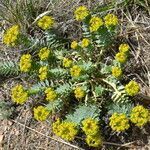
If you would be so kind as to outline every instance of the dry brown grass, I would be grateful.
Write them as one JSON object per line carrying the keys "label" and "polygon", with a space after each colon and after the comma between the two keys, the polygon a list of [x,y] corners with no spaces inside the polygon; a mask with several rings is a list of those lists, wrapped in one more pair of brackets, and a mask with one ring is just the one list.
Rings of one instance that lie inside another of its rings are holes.
{"label": "dry brown grass", "polygon": [[140,6],[135,6],[137,5],[133,6],[125,12],[122,9],[122,19],[125,24],[126,25],[123,25],[125,30],[121,32],[123,33],[120,34],[124,34],[127,41],[130,45],[132,48],[132,53],[133,57],[129,63],[129,67],[133,67],[133,70],[130,69],[130,72],[128,76],[130,79],[131,77],[136,78],[141,83],[142,91],[140,91],[148,96],[150,96],[149,92],[150,88],[150,44],[150,18],[148,14],[143,10],[138,7]]}

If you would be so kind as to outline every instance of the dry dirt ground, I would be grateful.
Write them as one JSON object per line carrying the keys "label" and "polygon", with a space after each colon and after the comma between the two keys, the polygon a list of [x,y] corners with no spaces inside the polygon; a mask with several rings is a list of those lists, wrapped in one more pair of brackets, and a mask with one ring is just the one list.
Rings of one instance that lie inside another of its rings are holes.
{"label": "dry dirt ground", "polygon": [[[33,119],[33,115],[28,106],[29,105],[23,106],[15,106],[12,104],[9,106],[15,107],[15,111],[11,117],[13,119],[7,120],[0,120],[0,150],[61,150],[73,150],[77,148],[70,144],[65,143],[51,133],[51,121],[43,122],[38,122]],[[145,9],[140,7],[136,5],[134,5],[124,10],[122,9],[115,9],[121,21],[122,28],[120,34],[120,38],[126,38],[126,40],[130,45],[132,49],[132,53],[133,57],[129,62],[128,67],[134,68],[129,73],[128,78],[133,77],[137,79],[140,83],[142,88],[141,93],[147,95],[145,105],[150,105],[150,98],[149,100],[150,94],[150,16],[149,12],[146,12]],[[148,124],[143,130],[135,129],[132,132],[131,136],[128,141],[124,148],[119,145],[112,145],[119,142],[111,140],[104,139],[108,142],[113,142],[111,143],[105,143],[102,149],[109,150],[115,150],[119,149],[124,150],[124,149],[135,150],[150,150],[150,128]],[[18,82],[18,78],[12,77],[14,78],[5,78],[5,79],[1,77],[0,82],[0,100],[4,100],[11,103],[10,97],[10,90],[14,83]],[[5,51],[1,45],[0,50],[0,55],[1,55],[0,59],[17,59],[13,52]],[[70,25],[65,27],[65,32],[71,31]],[[50,136],[58,140],[58,141],[51,139]],[[77,145],[77,142],[72,144]],[[129,142],[135,142],[133,143],[127,143]]]}

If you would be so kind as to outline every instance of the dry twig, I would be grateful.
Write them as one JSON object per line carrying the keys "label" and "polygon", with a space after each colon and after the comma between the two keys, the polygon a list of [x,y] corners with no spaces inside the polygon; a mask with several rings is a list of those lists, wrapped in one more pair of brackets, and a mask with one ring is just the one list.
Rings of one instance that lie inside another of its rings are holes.
{"label": "dry twig", "polygon": [[43,133],[39,132],[38,131],[23,124],[17,121],[12,119],[11,121],[20,125],[23,126],[23,127],[28,129],[41,135],[51,139],[52,140],[59,142],[74,148],[77,149],[82,150],[84,149],[80,148],[79,147],[64,141],[65,140],[57,139],[53,137],[48,136]]}

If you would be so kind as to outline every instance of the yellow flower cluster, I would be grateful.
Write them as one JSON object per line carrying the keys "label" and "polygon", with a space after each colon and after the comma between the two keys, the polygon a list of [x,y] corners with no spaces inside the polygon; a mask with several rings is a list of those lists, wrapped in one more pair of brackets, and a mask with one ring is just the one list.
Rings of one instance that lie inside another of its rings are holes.
{"label": "yellow flower cluster", "polygon": [[59,126],[61,125],[61,122],[59,118],[52,124],[52,129],[55,134],[59,136],[60,134]]}
{"label": "yellow flower cluster", "polygon": [[74,14],[77,21],[83,21],[81,20],[85,19],[85,16],[86,18],[89,14],[89,13],[88,9],[84,6],[80,6],[75,10]]}
{"label": "yellow flower cluster", "polygon": [[123,63],[125,63],[127,60],[127,55],[124,53],[120,52],[116,54],[115,58],[118,62]]}
{"label": "yellow flower cluster", "polygon": [[[119,23],[117,16],[113,14],[107,14],[104,18],[104,23],[103,20],[101,18],[94,16],[95,17],[91,17],[89,24],[90,24],[90,32],[92,32],[97,31],[100,27],[104,25],[105,22],[106,27],[109,28],[109,27],[118,25],[118,21]],[[88,9],[84,6],[81,6],[77,8],[74,13],[75,15],[76,20],[81,21],[87,17],[90,13]]]}
{"label": "yellow flower cluster", "polygon": [[121,44],[119,47],[119,51],[122,53],[127,53],[128,52],[130,48],[128,44]]}
{"label": "yellow flower cluster", "polygon": [[118,62],[123,63],[125,63],[127,60],[127,56],[129,51],[129,47],[130,48],[128,44],[121,44],[119,47],[119,51],[116,55],[115,58]]}
{"label": "yellow flower cluster", "polygon": [[46,47],[45,47],[41,49],[40,50],[38,54],[40,59],[41,60],[45,60],[49,57],[50,51],[51,50]]}
{"label": "yellow flower cluster", "polygon": [[48,109],[43,106],[39,106],[36,108],[34,108],[33,112],[34,110],[34,118],[39,121],[45,121],[47,118],[49,114],[50,113]]}
{"label": "yellow flower cluster", "polygon": [[85,95],[85,91],[80,87],[76,87],[74,93],[76,98],[79,99],[83,98]]}
{"label": "yellow flower cluster", "polygon": [[72,123],[74,122],[69,122],[63,121],[65,122],[60,122],[59,118],[54,124],[53,122],[53,132],[58,136],[59,136],[64,139],[68,141],[70,141],[74,140],[75,136],[77,135],[78,131],[76,124]]}
{"label": "yellow flower cluster", "polygon": [[134,96],[135,96],[140,90],[139,84],[136,82],[132,80],[133,81],[130,81],[125,87],[125,91],[129,94],[127,95]]}
{"label": "yellow flower cluster", "polygon": [[20,32],[19,27],[18,25],[14,25],[8,29],[7,30],[4,34],[3,37],[3,43],[9,46],[15,46],[17,38],[18,38],[19,32]]}
{"label": "yellow flower cluster", "polygon": [[148,120],[150,123],[150,111],[149,109],[149,115]]}
{"label": "yellow flower cluster", "polygon": [[71,76],[74,77],[79,77],[80,76],[82,71],[81,67],[77,66],[79,65],[74,65],[70,70]]}
{"label": "yellow flower cluster", "polygon": [[48,67],[46,66],[42,66],[39,70],[39,77],[42,82],[44,80],[47,79],[48,71]]}
{"label": "yellow flower cluster", "polygon": [[50,101],[54,101],[57,97],[57,93],[51,88],[47,88],[45,91],[46,96],[46,100]]}
{"label": "yellow flower cluster", "polygon": [[90,40],[86,38],[84,38],[81,43],[81,47],[84,48],[88,47],[90,43]]}
{"label": "yellow flower cluster", "polygon": [[118,25],[118,20],[117,16],[116,16],[113,14],[107,14],[104,18],[105,23],[106,27],[114,26]]}
{"label": "yellow flower cluster", "polygon": [[87,135],[93,135],[97,134],[98,130],[99,132],[99,128],[98,121],[97,120],[90,118],[88,118],[84,120],[83,119],[82,124],[83,125],[82,129],[85,133]]}
{"label": "yellow flower cluster", "polygon": [[54,23],[54,18],[50,16],[44,16],[38,20],[37,23],[37,24],[41,29],[46,30],[52,27],[53,27]]}
{"label": "yellow flower cluster", "polygon": [[71,67],[72,63],[72,60],[67,58],[64,58],[63,61],[63,66],[67,68]]}
{"label": "yellow flower cluster", "polygon": [[73,41],[71,44],[71,48],[74,49],[75,49],[79,46],[78,45],[77,41]]}
{"label": "yellow flower cluster", "polygon": [[20,60],[19,67],[20,65],[20,70],[23,72],[29,72],[29,71],[31,67],[32,62],[31,57],[31,55],[29,54],[23,54]]}
{"label": "yellow flower cluster", "polygon": [[11,92],[11,96],[13,101],[19,104],[23,104],[25,101],[26,103],[26,101],[28,98],[28,94],[24,89],[22,85],[16,85],[16,86],[12,88]]}
{"label": "yellow flower cluster", "polygon": [[109,125],[111,126],[112,130],[119,132],[123,131],[129,128],[130,126],[129,125],[129,121],[125,114],[121,114],[115,113],[110,117],[110,121]]}
{"label": "yellow flower cluster", "polygon": [[[90,40],[86,38],[83,38],[81,42],[81,45],[79,45],[83,48],[85,48],[89,46],[90,42]],[[71,48],[73,49],[77,49],[78,45],[77,41],[73,41],[71,44]]]}
{"label": "yellow flower cluster", "polygon": [[122,72],[121,68],[117,67],[113,66],[115,67],[112,67],[112,75],[117,78],[119,78],[122,74]]}
{"label": "yellow flower cluster", "polygon": [[101,136],[97,134],[97,135],[90,136],[92,135],[87,135],[86,140],[86,142],[89,146],[94,147],[100,147],[103,143],[103,141]]}
{"label": "yellow flower cluster", "polygon": [[145,125],[149,120],[149,114],[150,116],[148,109],[145,108],[141,105],[137,105],[139,106],[134,107],[131,112],[130,117],[130,119],[136,126],[141,127]]}
{"label": "yellow flower cluster", "polygon": [[96,31],[104,24],[102,19],[98,17],[93,17],[91,18],[89,24],[90,22],[90,26],[89,29],[90,27],[90,32],[92,32]]}
{"label": "yellow flower cluster", "polygon": [[97,120],[90,118],[88,118],[84,120],[83,119],[82,124],[83,125],[82,130],[85,132],[86,136],[86,143],[90,146],[94,147],[98,147],[102,145],[102,139],[100,133],[98,122]]}

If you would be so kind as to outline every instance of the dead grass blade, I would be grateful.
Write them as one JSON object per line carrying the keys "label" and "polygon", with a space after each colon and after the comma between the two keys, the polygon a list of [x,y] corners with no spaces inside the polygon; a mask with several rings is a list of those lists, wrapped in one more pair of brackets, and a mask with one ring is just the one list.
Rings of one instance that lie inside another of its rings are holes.
{"label": "dead grass blade", "polygon": [[79,147],[69,143],[63,140],[59,139],[57,139],[53,137],[48,136],[40,132],[38,132],[38,131],[23,124],[15,120],[11,119],[11,121],[24,127],[25,128],[26,128],[41,135],[46,137],[50,139],[64,144],[76,149],[83,150],[85,149],[79,148]]}

